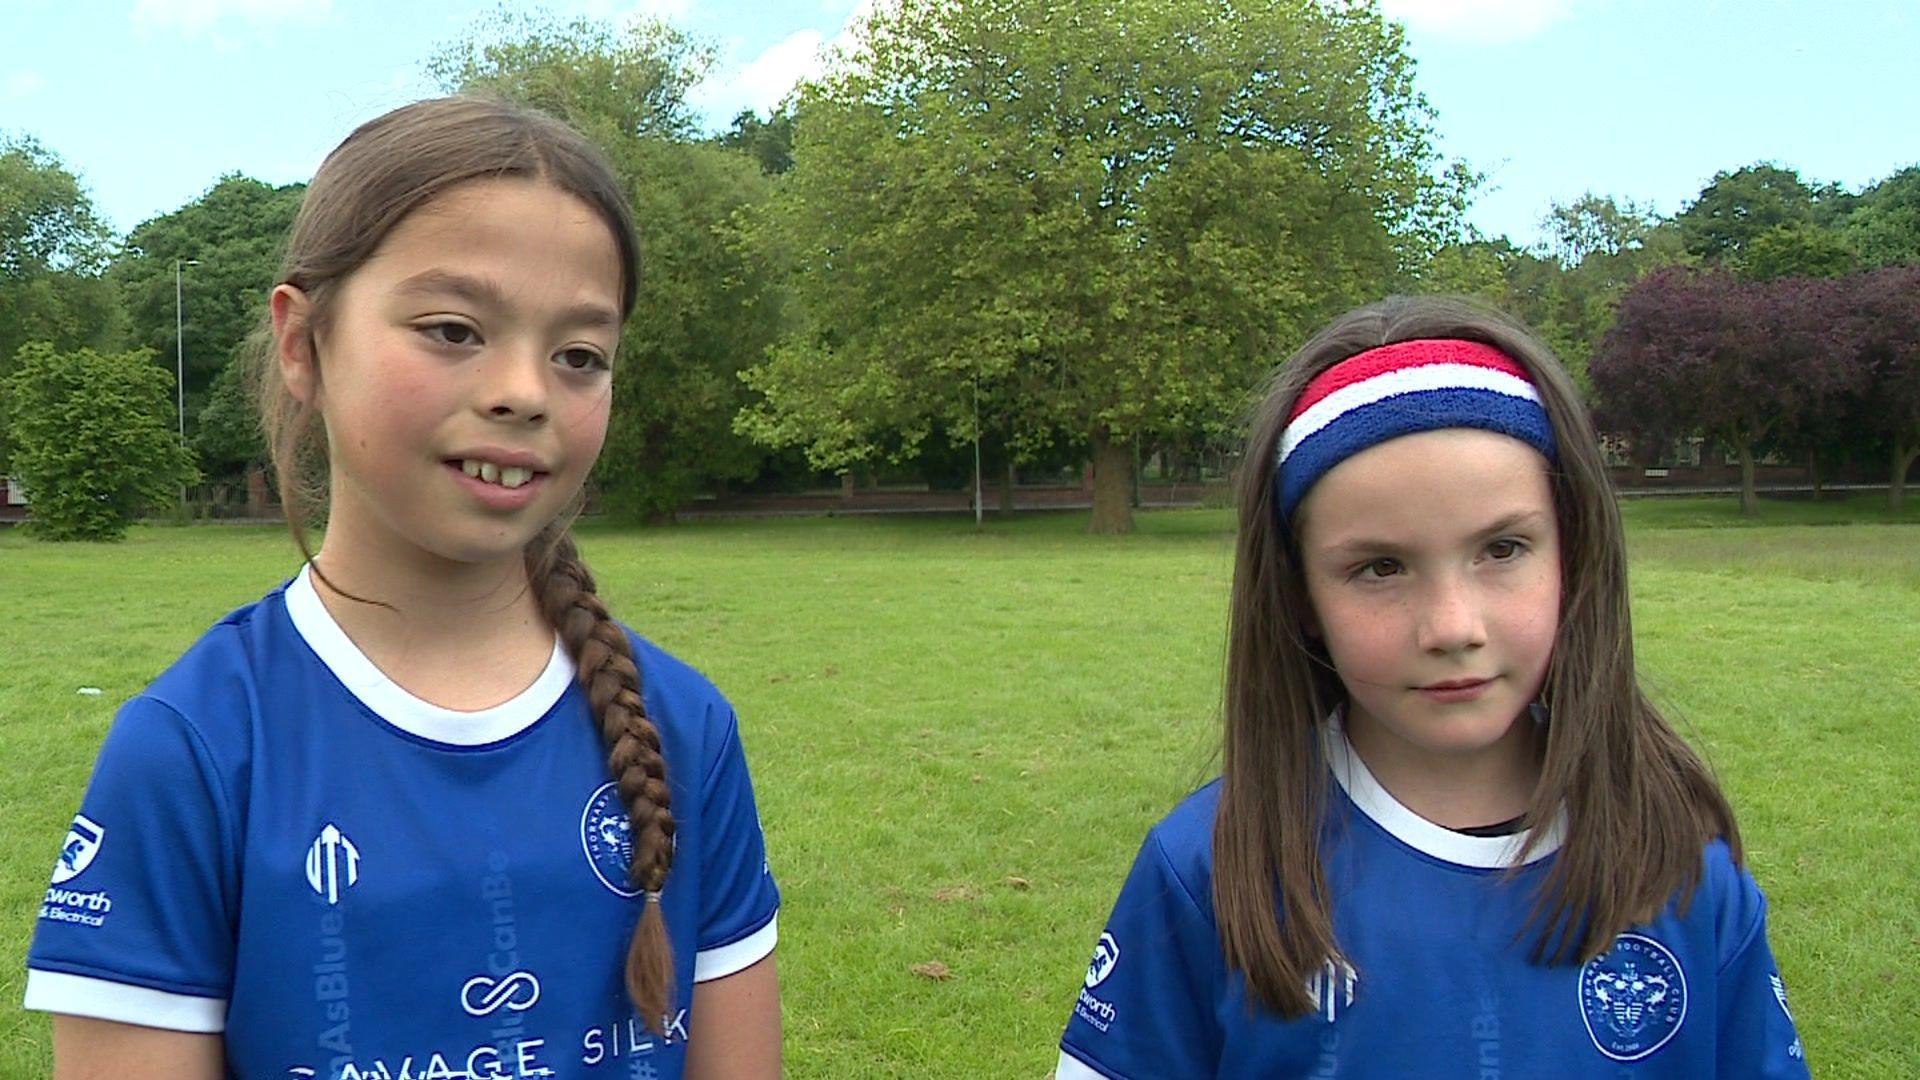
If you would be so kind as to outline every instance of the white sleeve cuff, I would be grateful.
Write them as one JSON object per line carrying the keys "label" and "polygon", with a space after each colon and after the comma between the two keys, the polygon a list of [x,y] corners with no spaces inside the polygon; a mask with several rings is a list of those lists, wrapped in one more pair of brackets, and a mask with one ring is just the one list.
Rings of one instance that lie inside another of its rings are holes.
{"label": "white sleeve cuff", "polygon": [[23,1004],[24,1009],[120,1022],[162,1029],[198,1033],[221,1033],[224,1029],[228,1003],[223,999],[175,993],[97,978],[29,968]]}
{"label": "white sleeve cuff", "polygon": [[693,979],[695,983],[709,981],[730,975],[749,967],[763,959],[773,951],[777,940],[777,911],[765,925],[748,936],[730,944],[700,951],[696,954]]}
{"label": "white sleeve cuff", "polygon": [[1053,1080],[1109,1080],[1105,1075],[1093,1069],[1075,1057],[1063,1050],[1060,1055]]}

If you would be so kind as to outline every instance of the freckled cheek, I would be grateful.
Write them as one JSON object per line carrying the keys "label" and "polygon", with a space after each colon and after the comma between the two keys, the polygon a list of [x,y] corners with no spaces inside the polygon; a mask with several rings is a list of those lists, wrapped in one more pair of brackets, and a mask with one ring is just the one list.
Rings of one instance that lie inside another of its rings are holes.
{"label": "freckled cheek", "polygon": [[1322,619],[1329,655],[1343,676],[1365,682],[1383,681],[1406,654],[1405,643],[1411,639],[1411,631],[1405,625],[1404,613],[1398,608],[1345,608],[1335,605],[1326,610]]}

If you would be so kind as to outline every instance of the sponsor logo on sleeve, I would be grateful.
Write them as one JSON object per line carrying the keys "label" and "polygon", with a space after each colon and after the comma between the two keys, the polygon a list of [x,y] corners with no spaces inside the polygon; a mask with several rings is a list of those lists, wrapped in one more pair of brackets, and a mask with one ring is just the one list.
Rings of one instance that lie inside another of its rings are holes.
{"label": "sponsor logo on sleeve", "polygon": [[1103,932],[1096,947],[1085,977],[1084,984],[1086,988],[1091,989],[1103,982],[1112,971],[1119,958],[1119,946],[1112,934]]}
{"label": "sponsor logo on sleeve", "polygon": [[1110,932],[1103,932],[1097,943],[1074,1008],[1075,1015],[1101,1033],[1107,1032],[1117,1017],[1117,1010],[1113,1004],[1094,995],[1091,991],[1105,981],[1113,972],[1119,962],[1120,950],[1117,940]]}
{"label": "sponsor logo on sleeve", "polygon": [[1674,954],[1658,941],[1639,933],[1621,934],[1607,952],[1582,966],[1578,983],[1579,1005],[1594,1046],[1609,1059],[1626,1062],[1647,1058],[1666,1044],[1681,1027],[1687,1012],[1687,988],[1684,973]]}
{"label": "sponsor logo on sleeve", "polygon": [[589,797],[583,810],[580,829],[582,847],[589,865],[597,879],[609,890],[623,897],[637,896],[642,890],[629,884],[629,873],[632,855],[630,818],[613,781],[597,788]]}
{"label": "sponsor logo on sleeve", "polygon": [[83,873],[94,862],[104,840],[105,828],[83,815],[76,815],[64,841],[39,913],[39,918],[47,921],[93,927],[101,927],[112,910],[112,899],[105,890],[85,891],[61,887]]}
{"label": "sponsor logo on sleeve", "polygon": [[80,875],[91,865],[98,853],[104,839],[105,829],[82,814],[76,814],[64,842],[50,881],[54,885],[61,885]]}

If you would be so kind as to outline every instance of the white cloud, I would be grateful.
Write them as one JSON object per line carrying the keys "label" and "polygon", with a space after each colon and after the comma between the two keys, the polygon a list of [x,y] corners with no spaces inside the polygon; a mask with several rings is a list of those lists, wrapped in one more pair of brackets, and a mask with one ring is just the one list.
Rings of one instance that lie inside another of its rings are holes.
{"label": "white cloud", "polygon": [[283,0],[136,0],[133,12],[134,24],[144,27],[173,26],[190,35],[206,32],[225,20],[234,19],[257,25],[290,22],[314,22],[326,18],[332,12],[332,0],[303,0],[294,4]]}
{"label": "white cloud", "polygon": [[881,4],[891,4],[896,0],[857,0],[832,36],[812,28],[799,30],[744,61],[730,41],[709,76],[689,95],[694,105],[715,122],[726,123],[744,107],[766,115],[802,82],[822,78],[838,54],[852,51],[855,27]]}
{"label": "white cloud", "polygon": [[743,64],[734,56],[724,57],[690,96],[695,105],[715,120],[724,123],[741,110],[750,108],[766,116],[802,81],[817,78],[825,69],[824,35],[816,29],[803,29],[770,46]]}
{"label": "white cloud", "polygon": [[1382,13],[1390,19],[1402,22],[1412,31],[1475,44],[1506,44],[1526,39],[1571,16],[1573,0],[1381,0]]}
{"label": "white cloud", "polygon": [[18,100],[31,96],[46,85],[46,79],[37,72],[23,69],[8,76],[0,96],[10,100]]}
{"label": "white cloud", "polygon": [[736,93],[750,106],[763,113],[769,111],[803,80],[816,78],[822,73],[824,60],[821,51],[825,39],[819,31],[805,28],[771,46],[748,63],[733,80]]}

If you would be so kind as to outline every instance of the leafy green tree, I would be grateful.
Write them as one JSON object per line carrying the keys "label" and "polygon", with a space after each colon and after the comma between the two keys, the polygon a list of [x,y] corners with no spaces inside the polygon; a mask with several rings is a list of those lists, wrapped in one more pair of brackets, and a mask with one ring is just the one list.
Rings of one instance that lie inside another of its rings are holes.
{"label": "leafy green tree", "polygon": [[114,236],[97,215],[78,178],[55,155],[30,137],[0,137],[0,376],[23,343],[41,341],[60,349],[109,344],[119,324],[119,310],[102,274],[113,251]]}
{"label": "leafy green tree", "polygon": [[1542,224],[1548,238],[1537,253],[1509,248],[1501,255],[1509,292],[1504,306],[1532,328],[1556,352],[1580,386],[1590,392],[1588,365],[1599,343],[1613,323],[1620,296],[1646,274],[1688,259],[1676,229],[1643,206],[1590,192],[1568,204],[1553,203]]}
{"label": "leafy green tree", "polygon": [[1760,236],[1783,226],[1809,225],[1830,226],[1847,203],[1843,193],[1833,186],[1810,185],[1795,170],[1764,162],[1717,174],[1694,200],[1675,218],[1688,252],[1710,266],[1740,267],[1748,246]]}
{"label": "leafy green tree", "polygon": [[1763,281],[1792,276],[1818,278],[1833,278],[1849,274],[1857,268],[1858,257],[1846,234],[1841,230],[1805,222],[1777,226],[1750,239],[1739,263],[1740,273],[1752,280]]}
{"label": "leafy green tree", "polygon": [[189,440],[203,471],[210,476],[232,476],[243,473],[249,466],[264,465],[268,456],[259,421],[259,413],[245,384],[246,366],[238,355],[245,347],[244,343],[215,378]]}
{"label": "leafy green tree", "polygon": [[[214,388],[245,340],[262,326],[287,234],[304,193],[304,185],[275,186],[233,173],[217,180],[204,194],[176,210],[144,222],[133,230],[112,271],[128,314],[130,342],[153,351],[155,361],[172,379],[177,358],[183,359],[188,441],[197,447],[199,431]],[[176,259],[183,263],[179,279],[180,357],[176,356]],[[202,460],[202,467],[211,473],[232,467],[232,461]]]}
{"label": "leafy green tree", "polygon": [[794,327],[747,377],[766,399],[742,415],[739,427],[771,446],[803,446],[816,467],[837,470],[879,457],[909,458],[934,431],[964,441],[984,430],[1004,429],[1019,456],[1067,439],[1085,442],[1095,463],[1094,532],[1129,529],[1134,445],[1161,435],[1230,425],[1262,371],[1331,312],[1411,279],[1457,228],[1467,174],[1437,175],[1426,104],[1414,91],[1402,34],[1370,7],[1129,0],[1123,3],[910,0],[876,9],[842,66],[799,94],[793,168],[751,230],[758,249],[790,276]]}
{"label": "leafy green tree", "polygon": [[476,37],[443,52],[428,65],[447,91],[486,90],[522,101],[562,118],[597,141],[625,183],[637,223],[642,267],[635,313],[622,333],[608,439],[594,474],[603,503],[617,512],[664,516],[705,488],[755,476],[767,452],[733,430],[732,419],[749,398],[738,372],[766,349],[777,332],[781,306],[764,269],[732,240],[735,215],[767,198],[773,184],[754,159],[695,137],[695,117],[684,96],[711,62],[708,52],[665,23],[640,19],[619,33],[589,19],[567,22],[502,13]]}
{"label": "leafy green tree", "polygon": [[1503,237],[1494,241],[1473,235],[1461,242],[1440,247],[1417,278],[1416,288],[1423,293],[1469,296],[1495,307],[1508,306],[1509,294],[1507,275],[1509,263],[1523,254]]}
{"label": "leafy green tree", "polygon": [[1864,191],[1847,215],[1842,226],[1848,242],[1865,266],[1920,265],[1920,166],[1910,166],[1895,173]]}
{"label": "leafy green tree", "polygon": [[103,354],[87,348],[63,353],[42,342],[23,346],[0,390],[0,403],[11,433],[11,467],[30,493],[34,534],[53,540],[109,540],[121,538],[128,524],[144,509],[171,499],[179,486],[196,479],[191,456],[176,436],[169,374],[153,364],[147,350]]}
{"label": "leafy green tree", "polygon": [[795,123],[795,113],[791,106],[781,106],[763,121],[753,109],[744,109],[735,116],[729,128],[714,139],[718,145],[746,153],[759,163],[762,171],[770,175],[783,174],[791,169],[793,161],[792,152]]}

